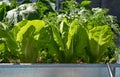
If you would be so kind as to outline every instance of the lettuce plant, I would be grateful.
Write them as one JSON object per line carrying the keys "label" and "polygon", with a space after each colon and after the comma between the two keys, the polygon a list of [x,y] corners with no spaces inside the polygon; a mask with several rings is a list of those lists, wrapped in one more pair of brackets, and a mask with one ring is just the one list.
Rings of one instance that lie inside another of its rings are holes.
{"label": "lettuce plant", "polygon": [[30,63],[36,62],[37,57],[39,49],[39,45],[38,40],[40,35],[39,33],[40,31],[45,25],[44,21],[40,20],[34,20],[30,21],[24,20],[20,22],[13,28],[14,36],[16,39],[16,43],[17,41],[21,54],[22,52],[21,61],[22,62],[32,62]]}
{"label": "lettuce plant", "polygon": [[[95,27],[99,27],[99,29],[105,26],[105,25],[109,26],[110,29],[108,29],[110,30],[105,32],[113,33],[114,34],[109,34],[111,35],[110,40],[111,38],[111,41],[109,40],[110,45],[106,45],[104,47],[106,46],[107,50],[102,51],[99,52],[102,52],[100,55],[104,55],[105,53],[111,53],[111,52],[114,54],[109,54],[111,55],[115,55],[115,53],[112,52],[115,52],[115,39],[116,35],[119,35],[120,34],[120,30],[118,29],[120,29],[116,21],[116,18],[114,16],[108,15],[107,16],[108,9],[96,8],[91,8],[89,7],[90,1],[84,1],[80,4],[77,3],[73,1],[69,1],[65,3],[67,3],[68,4],[68,8],[65,8],[61,11],[60,9],[60,13],[58,17],[60,18],[64,18],[64,17],[68,19],[68,22],[71,22],[75,20],[73,19],[78,19],[78,21],[80,25],[84,26],[84,27],[86,30],[88,34],[89,40],[90,43],[87,44],[89,45],[90,46],[86,49],[89,49],[86,51],[90,51],[86,53],[89,54],[89,63],[90,62],[99,62],[103,59],[100,60],[99,58],[99,61],[96,60],[98,59],[94,60],[94,58],[90,57],[91,56],[93,56],[90,54],[94,54],[92,52],[94,50],[91,50],[92,48],[95,49],[90,45],[88,44],[92,44],[91,43],[90,41],[90,37],[94,38],[93,37],[95,36],[91,35],[93,36],[90,35],[91,30],[95,29],[94,30],[97,28]],[[96,33],[95,35],[101,31],[102,33],[102,30],[98,31],[100,30],[97,31],[96,29],[95,34]],[[105,56],[102,56],[102,58],[109,57],[109,55],[105,55]],[[72,3],[73,3],[73,5],[69,5],[69,3],[69,2]],[[98,56],[97,53],[100,53],[98,52],[96,53],[95,51],[93,52],[97,54],[95,55]],[[97,44],[99,40],[97,41],[96,39],[96,44]],[[93,59],[94,61],[90,61]],[[92,42],[94,42],[93,39]],[[106,51],[108,50],[109,48],[109,51]],[[106,34],[105,36],[107,36]],[[97,38],[99,38],[98,36]],[[112,32],[111,31],[112,29]]]}
{"label": "lettuce plant", "polygon": [[17,44],[13,36],[13,34],[9,29],[7,25],[7,24],[0,22],[0,62],[15,62],[15,60],[19,59],[19,55],[18,48]]}
{"label": "lettuce plant", "polygon": [[[9,62],[10,59],[14,57],[18,58],[21,62],[30,63],[37,63],[35,62],[44,63],[93,63],[97,63],[109,61],[111,59],[113,59],[113,55],[115,54],[115,43],[114,38],[115,40],[115,35],[113,34],[119,34],[119,29],[117,24],[113,16],[109,15],[106,14],[108,10],[99,8],[91,8],[89,7],[90,1],[85,1],[80,4],[68,1],[67,3],[69,7],[65,8],[58,13],[51,11],[53,12],[46,12],[50,9],[44,5],[46,4],[40,5],[39,4],[43,3],[40,1],[38,1],[37,6],[31,6],[32,4],[24,4],[18,7],[22,7],[20,9],[18,8],[16,13],[16,9],[11,10],[14,11],[16,17],[14,21],[14,15],[12,21],[9,19],[11,19],[10,15],[7,14],[8,19],[9,23],[12,22],[17,25],[15,25],[12,29],[9,29],[9,26],[8,26],[3,23],[1,23],[0,30],[0,62],[5,62],[3,61]],[[42,17],[42,20],[34,20],[32,19],[29,11],[36,12],[35,8],[39,8],[37,12],[43,15],[39,18],[41,19]],[[31,18],[28,20],[24,20],[29,18],[27,18],[27,17]],[[27,12],[24,10],[27,8]],[[26,12],[28,17],[23,16],[26,16]],[[30,6],[28,9],[28,5]],[[112,57],[108,56],[112,55]],[[107,59],[105,58],[110,57]],[[25,7],[22,6],[25,5]],[[29,10],[32,9],[34,10]],[[17,22],[20,21],[19,23]]]}
{"label": "lettuce plant", "polygon": [[103,54],[105,54],[105,52],[109,51],[108,48],[110,45],[108,45],[113,43],[113,39],[114,37],[113,33],[108,25],[103,25],[105,26],[99,26],[95,27],[88,32],[89,38],[89,52],[91,53],[88,54],[90,58],[90,62],[99,62],[100,60],[101,58],[102,60]]}

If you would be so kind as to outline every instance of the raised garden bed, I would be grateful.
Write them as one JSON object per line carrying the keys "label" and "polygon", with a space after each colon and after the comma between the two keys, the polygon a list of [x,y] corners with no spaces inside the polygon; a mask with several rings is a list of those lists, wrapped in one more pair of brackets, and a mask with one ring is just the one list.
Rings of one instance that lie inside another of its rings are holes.
{"label": "raised garden bed", "polygon": [[[107,67],[107,65],[105,64],[19,64],[21,65],[17,64],[0,64],[0,77],[110,77]],[[110,65],[113,69],[114,66],[115,70],[115,77],[119,77],[120,75],[120,65],[118,64],[112,64]]]}

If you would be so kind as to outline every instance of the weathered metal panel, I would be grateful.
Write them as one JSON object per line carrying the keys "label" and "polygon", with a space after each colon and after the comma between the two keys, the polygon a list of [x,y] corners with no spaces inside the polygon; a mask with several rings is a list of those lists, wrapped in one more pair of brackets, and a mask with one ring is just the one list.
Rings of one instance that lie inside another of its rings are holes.
{"label": "weathered metal panel", "polygon": [[102,65],[98,64],[99,65],[93,64],[78,64],[80,65],[76,64],[47,64],[43,65],[39,64],[41,65],[0,65],[0,77],[109,77],[109,75],[106,65]]}

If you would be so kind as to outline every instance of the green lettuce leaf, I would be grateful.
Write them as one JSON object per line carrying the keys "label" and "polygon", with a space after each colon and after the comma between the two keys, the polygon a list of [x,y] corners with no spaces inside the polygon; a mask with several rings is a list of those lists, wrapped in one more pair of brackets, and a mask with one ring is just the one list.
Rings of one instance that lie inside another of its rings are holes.
{"label": "green lettuce leaf", "polygon": [[23,55],[21,58],[21,61],[24,62],[28,62],[35,63],[37,58],[38,58],[38,52],[40,48],[39,49],[38,40],[40,35],[40,31],[45,25],[44,21],[40,20],[24,21],[26,20],[22,21],[16,25],[15,29],[17,30],[12,30],[18,32],[16,36],[16,40],[20,45],[20,49]]}
{"label": "green lettuce leaf", "polygon": [[108,46],[110,46],[110,45],[113,41],[113,34],[109,26],[107,25],[103,26],[99,26],[95,27],[89,31],[89,40],[90,52],[89,57],[90,55],[90,61],[93,62],[99,62],[101,58],[106,51],[108,51]]}
{"label": "green lettuce leaf", "polygon": [[68,52],[72,55],[73,59],[76,59],[77,61],[77,58],[81,58],[87,61],[88,57],[87,58],[86,52],[88,45],[88,35],[84,27],[79,24],[78,20],[74,20],[71,24],[68,35],[68,40],[66,44],[67,44]]}

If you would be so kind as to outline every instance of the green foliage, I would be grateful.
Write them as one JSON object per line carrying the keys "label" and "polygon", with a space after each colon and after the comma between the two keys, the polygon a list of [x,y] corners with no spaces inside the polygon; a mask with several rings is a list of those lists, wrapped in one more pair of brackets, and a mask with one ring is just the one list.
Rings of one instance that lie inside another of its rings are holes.
{"label": "green foliage", "polygon": [[19,52],[17,50],[18,46],[17,48],[17,42],[16,44],[14,37],[13,39],[13,35],[8,28],[9,27],[5,24],[0,22],[0,60],[1,58],[0,62],[10,62],[12,58],[13,59],[15,59],[13,58],[18,59]]}
{"label": "green foliage", "polygon": [[2,21],[5,16],[6,10],[6,4],[4,3],[3,2],[1,6],[0,4],[0,21]]}
{"label": "green foliage", "polygon": [[[114,41],[116,36],[113,34],[115,34],[119,35],[120,31],[119,32],[119,27],[116,21],[115,17],[111,16],[112,15],[107,15],[107,9],[95,8],[90,8],[90,1],[84,1],[80,4],[75,2],[75,0],[66,0],[66,2],[63,2],[64,8],[57,13],[55,11],[51,1],[47,0],[38,0],[37,3],[30,3],[21,5],[17,7],[12,5],[12,3],[16,5],[15,0],[11,3],[11,8],[12,8],[16,7],[17,8],[11,10],[7,12],[6,21],[8,23],[13,24],[12,27],[1,22],[0,25],[0,62],[14,62],[20,59],[20,62],[31,63],[37,63],[35,62],[42,63],[92,63],[99,63],[108,61],[111,62],[115,60],[115,54],[116,48],[115,41]],[[6,9],[6,6],[4,10],[4,8],[0,8],[0,15],[3,14]],[[3,7],[3,5],[0,6]],[[41,20],[38,19],[43,19]]]}
{"label": "green foliage", "polygon": [[[106,62],[104,58],[105,58],[107,56],[109,57],[109,53],[108,55],[103,55],[107,53],[108,53],[115,52],[115,48],[114,39],[115,41],[114,37],[116,37],[112,34],[114,34],[111,30],[111,29],[114,30],[115,33],[119,34],[119,29],[117,23],[116,25],[115,17],[111,16],[112,15],[107,15],[107,11],[108,11],[107,9],[95,8],[88,8],[88,7],[90,3],[89,1],[84,1],[80,4],[77,3],[73,1],[69,1],[62,4],[68,4],[68,7],[66,7],[61,11],[60,9],[60,13],[61,13],[63,14],[59,14],[58,18],[62,19],[63,18],[67,18],[69,23],[73,22],[75,20],[73,19],[78,19],[79,24],[82,25],[83,29],[84,27],[86,31],[87,31],[89,39],[89,41],[88,41],[85,49],[81,51],[81,52],[85,50],[84,55],[86,57],[80,56],[85,62],[87,62],[94,63],[102,61],[103,62]],[[101,46],[102,41],[98,41],[101,40],[100,39],[104,41],[106,39],[108,40],[105,42],[105,46],[103,43]],[[95,39],[96,36],[96,38],[100,40],[91,40],[90,41],[90,37],[94,38]],[[94,34],[91,36],[91,31],[96,31],[92,33],[96,33],[95,34],[95,37],[94,36],[93,37]],[[102,36],[100,36],[104,38],[97,37],[98,36],[100,35],[98,34],[102,34]],[[102,28],[106,29],[106,32],[103,31]],[[69,43],[68,41],[68,46],[71,42],[72,43],[71,39]],[[109,48],[113,48],[112,49],[110,52]],[[72,50],[74,46],[74,44],[72,48],[71,46],[71,50]],[[109,61],[111,59],[113,58],[109,58]],[[74,30],[71,32],[74,33]],[[109,35],[104,35],[104,34],[108,34]],[[94,29],[98,29],[98,31],[96,30]],[[107,44],[109,41],[109,45]],[[116,53],[112,54],[114,55]],[[108,26],[110,27],[105,27]],[[86,44],[85,42],[84,45]],[[99,47],[100,49],[97,48]],[[70,39],[69,37],[68,39]],[[79,46],[78,48],[80,48]],[[102,60],[104,59],[104,61]],[[86,40],[87,42],[87,39]],[[79,52],[80,54],[80,51]]]}
{"label": "green foliage", "polygon": [[[73,59],[77,59],[74,61],[78,61],[76,60],[82,58],[82,59],[87,62],[87,58],[88,58],[86,54],[87,49],[86,49],[88,46],[88,35],[85,29],[82,25],[79,24],[78,20],[74,20],[71,24],[68,35],[68,40],[66,44],[67,44],[68,53],[69,51],[71,55],[72,54]],[[82,56],[83,55],[85,56]]]}
{"label": "green foliage", "polygon": [[30,63],[36,62],[37,56],[38,58],[38,53],[39,49],[38,40],[40,35],[39,34],[40,31],[45,25],[44,21],[39,20],[25,21],[26,20],[22,21],[21,22],[17,24],[15,28],[13,28],[13,32],[14,30],[16,32],[19,28],[19,30],[16,35],[15,38],[16,36],[16,40],[19,44],[20,50],[22,52],[23,56],[21,58],[21,62],[32,62]]}
{"label": "green foliage", "polygon": [[[88,37],[87,33],[85,29],[82,25],[79,24],[78,20],[75,20],[70,23],[68,23],[66,19],[59,20],[59,19],[54,23],[55,22],[50,22],[47,24],[52,28],[52,32],[51,36],[54,37],[51,39],[53,39],[55,43],[54,44],[56,45],[54,45],[57,49],[55,50],[58,50],[54,52],[54,54],[55,56],[56,54],[57,62],[64,63],[77,63],[77,60],[80,59],[81,56],[82,58],[86,56],[87,58],[86,52],[85,54],[86,50],[86,49],[88,41]],[[55,19],[55,18],[53,15],[52,17]],[[51,46],[51,44],[46,44],[49,45]],[[52,55],[53,57],[53,54],[51,54]],[[80,55],[85,55],[83,56]],[[47,20],[49,21],[49,19]]]}
{"label": "green foliage", "polygon": [[19,5],[17,1],[16,0],[12,0],[11,4],[10,5],[10,10],[15,8]]}
{"label": "green foliage", "polygon": [[48,0],[37,0],[37,1],[36,5],[39,11],[40,15],[40,19],[41,19],[45,16],[43,15],[46,15],[50,12],[55,12],[55,3],[52,2]]}
{"label": "green foliage", "polygon": [[32,20],[35,19],[39,19],[39,13],[36,6],[35,5],[37,4],[33,3],[28,3],[30,4],[25,4],[18,6],[18,7],[7,12],[6,18],[6,22],[8,22],[10,24],[14,25],[18,22],[24,19]]}
{"label": "green foliage", "polygon": [[[5,18],[5,22],[7,22],[12,25],[14,25],[18,22],[24,19],[32,20],[35,19],[41,19],[45,16],[43,15],[46,15],[50,12],[55,12],[55,4],[47,0],[42,0],[44,1],[40,0],[39,0],[35,3],[31,3],[23,4],[18,6],[18,5],[16,1],[17,0],[13,0],[15,1],[12,1],[10,7],[8,8],[12,9],[8,11],[6,17]],[[17,8],[14,8],[15,7]]]}
{"label": "green foliage", "polygon": [[[67,19],[63,17],[61,19],[60,15],[59,18],[56,18],[55,15],[50,14],[50,16],[48,16],[48,19],[43,19],[48,22],[48,26],[49,24],[52,28],[53,36],[53,38],[59,48],[57,49],[59,49],[56,54],[57,56],[58,62],[63,63],[77,63],[78,60],[80,60],[80,62],[95,63],[101,62],[106,56],[110,56],[108,55],[104,56],[105,52],[110,53],[109,47],[115,48],[114,47],[114,40],[113,42],[114,37],[113,32],[111,30],[110,26],[108,26],[108,23],[104,22],[99,20],[100,23],[97,24],[97,22],[92,22],[91,21],[90,19],[92,18],[91,12],[88,11],[84,12],[84,15],[90,15],[91,18],[86,18],[86,22],[84,22],[85,17],[87,17],[88,16],[84,16],[84,19],[79,17],[76,17],[78,18],[74,20],[67,18]],[[111,52],[115,51],[115,49],[114,48]],[[57,22],[52,22],[52,20],[55,21]],[[97,18],[94,19],[97,20]],[[89,24],[90,22],[91,22],[91,24]],[[104,62],[106,62],[105,59]],[[49,48],[48,51],[49,53]],[[81,20],[78,20],[79,19]]]}
{"label": "green foliage", "polygon": [[84,7],[84,8],[88,9],[92,8],[90,6],[91,1],[82,1],[80,5],[80,7]]}
{"label": "green foliage", "polygon": [[0,8],[0,21],[3,21],[4,17],[5,19],[6,13],[6,12],[16,7],[17,7],[18,3],[17,4],[16,0],[12,0],[11,4],[10,2],[7,2],[1,1]]}
{"label": "green foliage", "polygon": [[101,59],[102,59],[103,54],[108,51],[108,46],[111,46],[108,44],[112,44],[113,40],[113,34],[109,26],[105,25],[106,26],[99,26],[95,27],[89,31],[89,42],[90,50],[89,48],[90,52],[90,55],[89,53],[90,56],[89,55],[90,58],[90,62],[99,62],[100,60]]}

